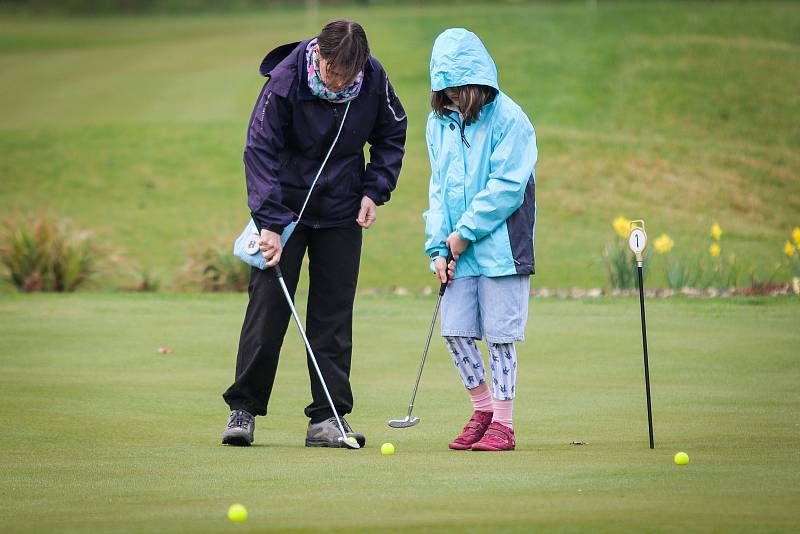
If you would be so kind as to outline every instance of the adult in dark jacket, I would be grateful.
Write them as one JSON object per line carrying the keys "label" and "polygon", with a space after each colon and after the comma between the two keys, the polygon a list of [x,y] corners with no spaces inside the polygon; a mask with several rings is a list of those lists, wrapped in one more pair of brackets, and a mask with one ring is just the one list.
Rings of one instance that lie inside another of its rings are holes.
{"label": "adult in dark jacket", "polygon": [[[363,229],[375,223],[377,207],[388,201],[396,185],[403,157],[407,123],[404,110],[381,64],[369,54],[367,38],[359,23],[338,19],[326,25],[318,37],[276,48],[262,61],[261,74],[269,78],[261,92],[251,116],[244,155],[249,209],[261,233],[260,248],[269,268],[280,263],[286,285],[294,296],[306,250],[309,262],[309,289],[306,323],[307,333],[339,416],[352,412],[353,400],[349,379],[352,349],[352,312],[358,274]],[[283,339],[290,319],[290,310],[272,272],[252,268],[248,305],[240,338],[235,381],[222,396],[232,411],[223,436],[223,444],[251,445],[256,415],[266,415]],[[309,360],[312,400],[304,412],[310,418],[306,446],[340,446],[338,429],[323,390]],[[297,228],[282,248],[279,235],[299,213],[316,174],[339,129],[348,102],[350,106],[339,137],[313,191]],[[347,432],[364,445],[365,437],[356,433],[344,421]],[[365,163],[364,144],[370,143],[370,162]]]}

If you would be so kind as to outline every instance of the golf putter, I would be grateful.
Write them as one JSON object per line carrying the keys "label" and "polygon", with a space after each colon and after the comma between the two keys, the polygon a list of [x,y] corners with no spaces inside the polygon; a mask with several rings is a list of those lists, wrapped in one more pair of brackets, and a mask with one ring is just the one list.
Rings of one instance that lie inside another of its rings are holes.
{"label": "golf putter", "polygon": [[[280,285],[295,322],[300,332],[327,399],[330,405],[341,434],[339,440],[347,447],[359,450],[360,446],[356,441],[349,441],[340,418],[333,402],[311,346],[309,342],[285,282],[279,265],[275,265],[272,269]],[[338,128],[337,133],[312,183],[299,214],[285,229],[281,235],[281,245],[284,246],[292,234],[303,215],[311,195],[325,165],[329,158],[332,151],[338,140],[348,113],[351,102],[347,102],[342,120]]]}
{"label": "golf putter", "polygon": [[[432,336],[433,331],[441,303],[442,298],[446,290],[449,280],[441,284],[437,301],[434,312],[433,319],[430,326],[426,342],[415,383],[408,409],[406,417],[402,419],[392,419],[388,421],[388,425],[393,428],[405,428],[417,425],[420,421],[420,417],[412,417],[412,413],[416,395],[427,356]],[[453,255],[449,252],[446,260],[446,264],[449,269],[449,264],[453,259]]]}
{"label": "golf putter", "polygon": [[339,440],[347,447],[354,449],[359,449],[360,445],[354,440],[349,440],[325,382],[324,378],[319,367],[314,353],[304,330],[288,289],[283,278],[279,265],[272,268],[279,283],[289,306],[296,324],[300,332],[325,394],[330,405],[338,426],[341,433]]}

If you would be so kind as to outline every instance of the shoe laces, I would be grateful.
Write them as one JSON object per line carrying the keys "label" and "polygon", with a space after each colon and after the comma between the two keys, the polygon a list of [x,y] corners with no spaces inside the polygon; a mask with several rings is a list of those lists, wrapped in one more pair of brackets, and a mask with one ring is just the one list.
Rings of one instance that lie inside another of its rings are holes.
{"label": "shoe laces", "polygon": [[228,424],[228,428],[244,427],[250,424],[252,420],[252,416],[247,412],[242,410],[233,410],[231,414],[230,420]]}
{"label": "shoe laces", "polygon": [[[342,426],[344,427],[344,431],[347,432],[351,432],[354,430],[346,423],[348,422],[344,420],[344,417],[342,417]],[[336,419],[334,416],[333,421],[335,423],[336,423]]]}

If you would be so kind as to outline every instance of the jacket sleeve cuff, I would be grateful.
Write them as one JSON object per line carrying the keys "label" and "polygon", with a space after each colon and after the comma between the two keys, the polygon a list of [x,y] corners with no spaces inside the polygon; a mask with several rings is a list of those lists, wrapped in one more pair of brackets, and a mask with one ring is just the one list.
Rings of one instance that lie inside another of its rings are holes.
{"label": "jacket sleeve cuff", "polygon": [[371,189],[365,189],[363,194],[369,198],[378,206],[383,205],[389,199],[387,198],[384,199],[382,195],[377,190]]}
{"label": "jacket sleeve cuff", "polygon": [[265,229],[278,234],[282,234],[282,233],[286,227],[278,224],[269,224],[267,225],[262,227],[262,229]]}
{"label": "jacket sleeve cuff", "polygon": [[439,257],[442,257],[446,259],[448,255],[448,249],[445,247],[444,247],[433,250],[430,255],[431,260],[434,260]]}
{"label": "jacket sleeve cuff", "polygon": [[434,250],[430,252],[430,258],[429,267],[432,272],[436,272],[435,264],[435,260],[440,257],[444,258],[446,259],[448,255],[449,251],[446,247],[441,247]]}
{"label": "jacket sleeve cuff", "polygon": [[286,226],[278,223],[264,221],[263,218],[258,217],[257,214],[251,212],[251,216],[257,227],[259,231],[266,229],[275,233],[281,234]]}

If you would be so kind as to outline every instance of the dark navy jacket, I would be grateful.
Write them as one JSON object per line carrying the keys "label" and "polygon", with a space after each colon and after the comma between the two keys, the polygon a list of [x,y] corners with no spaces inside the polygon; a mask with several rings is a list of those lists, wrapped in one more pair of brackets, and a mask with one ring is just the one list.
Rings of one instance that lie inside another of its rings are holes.
{"label": "dark navy jacket", "polygon": [[[269,53],[262,62],[260,72],[269,78],[261,92],[250,119],[244,158],[249,208],[257,226],[280,233],[300,210],[313,180],[337,132],[346,104],[332,104],[313,95],[308,88],[305,61],[307,40],[278,47]],[[364,70],[364,78],[359,95],[352,101],[341,135],[315,187],[301,221],[304,225],[319,228],[352,225],[357,217],[362,196],[366,195],[379,205],[388,201],[396,185],[403,157],[407,122],[404,110],[380,63],[370,56]],[[365,165],[364,148],[366,143],[370,144],[370,163]]]}

